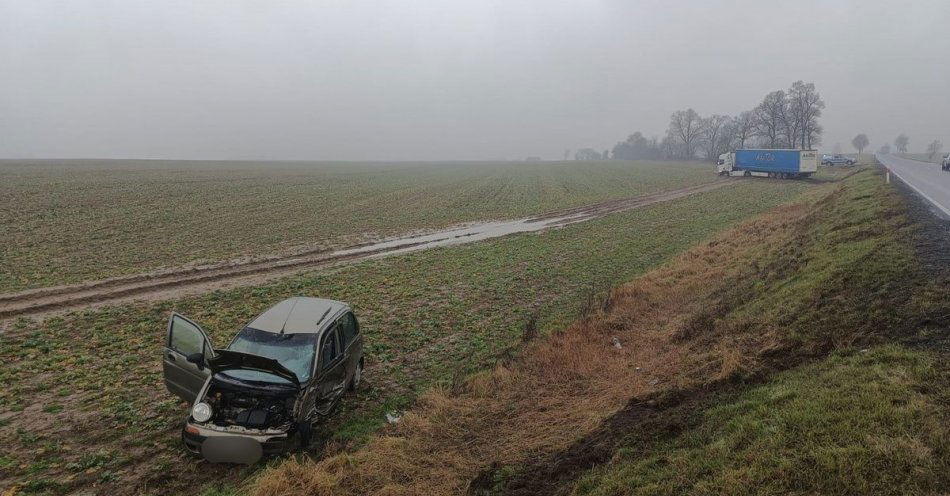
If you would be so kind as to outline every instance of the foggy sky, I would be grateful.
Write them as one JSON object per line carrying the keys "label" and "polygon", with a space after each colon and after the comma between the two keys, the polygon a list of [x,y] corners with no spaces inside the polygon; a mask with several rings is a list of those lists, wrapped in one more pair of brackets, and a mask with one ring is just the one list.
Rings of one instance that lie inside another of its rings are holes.
{"label": "foggy sky", "polygon": [[814,82],[826,102],[824,150],[841,143],[846,152],[855,133],[868,133],[872,150],[905,131],[915,151],[937,137],[950,146],[950,1],[676,1],[439,0],[401,1],[121,0],[0,0],[0,157],[311,159],[489,159],[534,156],[560,158],[565,148],[609,148],[636,130],[661,137],[674,110],[692,107],[702,114],[733,114],[754,107],[769,90],[784,89],[797,79]]}

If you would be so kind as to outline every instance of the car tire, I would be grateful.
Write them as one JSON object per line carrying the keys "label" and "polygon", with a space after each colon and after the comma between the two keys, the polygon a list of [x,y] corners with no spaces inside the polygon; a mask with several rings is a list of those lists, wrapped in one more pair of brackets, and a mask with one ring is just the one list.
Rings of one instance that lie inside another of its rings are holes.
{"label": "car tire", "polygon": [[361,358],[356,369],[352,378],[351,379],[349,388],[348,388],[350,392],[355,392],[359,385],[361,381],[364,367],[364,360],[365,359]]}
{"label": "car tire", "polygon": [[301,426],[294,435],[295,439],[292,440],[292,444],[287,450],[287,452],[300,451],[304,451],[309,448],[313,441],[313,434],[314,428],[313,424],[308,423]]}

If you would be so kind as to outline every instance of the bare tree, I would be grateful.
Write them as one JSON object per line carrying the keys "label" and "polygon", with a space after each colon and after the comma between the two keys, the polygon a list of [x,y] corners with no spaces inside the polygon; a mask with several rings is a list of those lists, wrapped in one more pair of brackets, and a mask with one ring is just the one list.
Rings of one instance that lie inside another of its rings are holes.
{"label": "bare tree", "polygon": [[704,132],[700,116],[693,108],[674,112],[671,116],[669,131],[680,147],[681,157],[687,159],[694,159],[696,148],[700,145]]}
{"label": "bare tree", "polygon": [[563,158],[564,160],[568,160],[570,156],[571,152],[571,149],[565,149],[563,154]]}
{"label": "bare tree", "polygon": [[575,160],[601,160],[601,154],[595,150],[591,148],[585,148],[578,150],[575,154]]}
{"label": "bare tree", "polygon": [[814,83],[805,83],[800,80],[793,83],[788,94],[790,111],[799,123],[796,135],[800,135],[800,141],[802,149],[810,149],[815,145],[819,144],[817,139],[821,134],[822,129],[818,124],[818,119],[821,115],[825,105],[816,89]]}
{"label": "bare tree", "polygon": [[777,148],[784,133],[784,117],[787,103],[786,96],[784,91],[779,90],[767,94],[763,101],[755,110],[757,134],[762,137],[767,144],[768,148]]}
{"label": "bare tree", "polygon": [[745,147],[740,134],[738,118],[733,117],[729,119],[724,125],[719,138],[716,153],[716,157],[724,153]]}
{"label": "bare tree", "polygon": [[786,104],[784,109],[781,113],[782,125],[782,132],[784,139],[784,146],[791,149],[799,148],[799,143],[801,136],[803,124],[802,111],[797,102],[797,100],[792,98],[792,93],[786,94]]}
{"label": "bare tree", "polygon": [[907,153],[908,146],[910,141],[909,137],[902,133],[895,139],[894,143],[897,153]]}
{"label": "bare tree", "polygon": [[807,142],[807,149],[814,149],[822,143],[823,126],[817,123],[817,121],[808,126],[808,135],[806,136]]}
{"label": "bare tree", "polygon": [[676,139],[671,130],[668,130],[666,135],[660,143],[659,148],[663,157],[667,159],[675,158],[679,153],[678,151],[679,147]]}
{"label": "bare tree", "polygon": [[648,139],[642,133],[638,131],[628,137],[625,141],[617,143],[613,148],[612,157],[616,160],[656,159],[662,157],[663,153],[659,146],[656,138]]}
{"label": "bare tree", "polygon": [[704,147],[705,158],[708,160],[716,160],[722,152],[723,142],[723,134],[727,131],[726,127],[731,120],[729,116],[716,114],[700,120],[703,131],[702,139]]}
{"label": "bare tree", "polygon": [[869,140],[866,134],[862,133],[855,136],[852,140],[852,144],[856,150],[857,149],[859,154],[863,153],[864,148],[866,148],[869,144]]}
{"label": "bare tree", "polygon": [[891,153],[891,149],[890,144],[886,143],[880,147],[879,152],[879,153],[884,154],[889,154]]}
{"label": "bare tree", "polygon": [[927,151],[928,155],[931,160],[941,152],[943,144],[939,140],[935,140],[928,144]]}
{"label": "bare tree", "polygon": [[736,141],[736,148],[745,148],[747,140],[751,139],[755,135],[756,127],[755,111],[744,111],[733,119],[733,125],[734,137]]}

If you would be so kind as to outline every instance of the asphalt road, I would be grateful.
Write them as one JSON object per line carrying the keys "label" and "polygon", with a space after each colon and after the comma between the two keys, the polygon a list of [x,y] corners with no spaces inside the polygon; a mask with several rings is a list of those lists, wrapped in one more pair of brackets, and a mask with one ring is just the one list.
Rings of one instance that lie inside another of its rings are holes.
{"label": "asphalt road", "polygon": [[923,162],[889,155],[877,154],[877,159],[900,180],[909,186],[934,206],[936,211],[944,217],[950,219],[950,171],[942,171],[939,164]]}

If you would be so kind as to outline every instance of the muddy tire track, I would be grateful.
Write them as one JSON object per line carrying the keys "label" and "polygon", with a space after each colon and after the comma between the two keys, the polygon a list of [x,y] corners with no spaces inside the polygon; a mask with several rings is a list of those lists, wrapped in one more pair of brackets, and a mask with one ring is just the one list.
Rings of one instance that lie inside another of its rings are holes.
{"label": "muddy tire track", "polygon": [[506,221],[476,223],[448,228],[430,233],[404,236],[373,243],[364,243],[336,250],[318,249],[282,255],[233,260],[212,264],[118,277],[72,285],[36,289],[0,295],[0,319],[27,316],[43,316],[48,314],[137,299],[148,300],[168,299],[231,287],[257,284],[288,275],[336,265],[442,246],[447,246],[560,227],[602,217],[609,214],[647,206],[713,190],[743,181],[734,179],[721,179],[709,183],[668,191],[608,201],[591,205],[560,210],[533,217]]}
{"label": "muddy tire track", "polygon": [[631,399],[626,406],[606,419],[593,431],[579,439],[561,452],[542,456],[529,462],[515,473],[507,477],[498,477],[502,467],[495,465],[482,470],[470,483],[467,494],[471,496],[508,496],[567,495],[578,477],[599,466],[609,462],[621,444],[637,445],[636,437],[644,437],[652,440],[673,438],[697,423],[696,413],[710,404],[713,393],[703,388],[696,388],[692,390],[654,392],[643,397]]}

